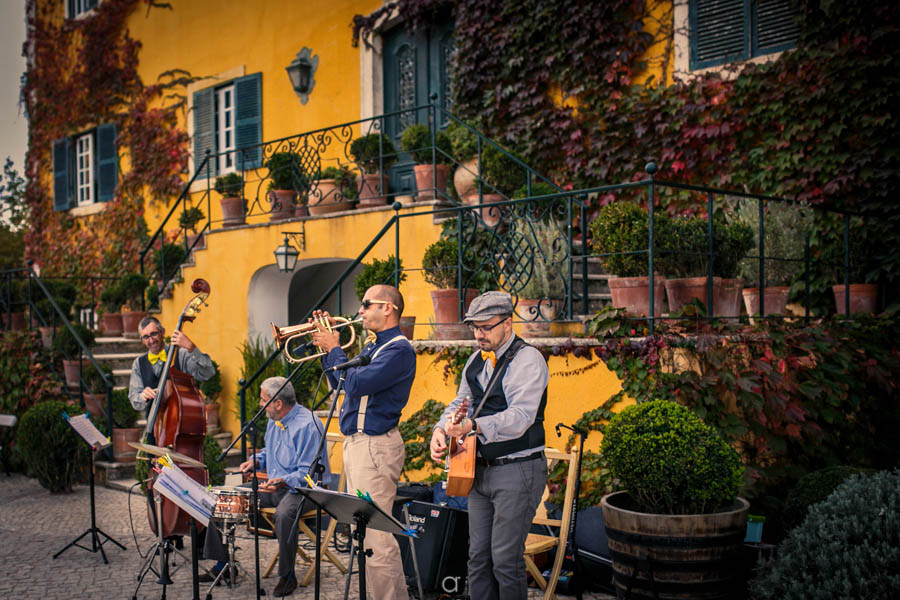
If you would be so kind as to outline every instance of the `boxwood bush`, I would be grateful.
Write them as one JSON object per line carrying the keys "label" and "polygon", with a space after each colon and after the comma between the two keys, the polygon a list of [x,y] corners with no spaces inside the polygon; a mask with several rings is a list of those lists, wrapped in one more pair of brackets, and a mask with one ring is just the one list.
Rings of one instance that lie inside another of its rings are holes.
{"label": "boxwood bush", "polygon": [[862,474],[854,475],[842,484],[824,501],[812,506],[802,524],[791,531],[779,547],[777,557],[759,567],[757,576],[750,582],[751,599],[760,600],[784,600],[890,598],[900,598],[900,470],[880,472],[868,477]]}
{"label": "boxwood bush", "polygon": [[60,401],[52,400],[34,405],[24,414],[18,426],[17,438],[18,448],[24,458],[28,475],[36,478],[42,486],[52,493],[71,492],[75,483],[82,479],[88,467],[89,447],[64,419],[62,414],[65,410],[71,417],[83,413],[83,410]]}
{"label": "boxwood bush", "polygon": [[841,484],[851,476],[860,473],[871,474],[873,470],[850,466],[837,465],[811,472],[798,480],[787,496],[781,518],[781,522],[785,529],[792,529],[801,523],[807,514],[809,507],[826,499]]}
{"label": "boxwood bush", "polygon": [[[361,302],[367,290],[374,285],[383,284],[393,285],[395,268],[395,256],[389,255],[387,259],[383,260],[375,258],[370,262],[364,263],[360,272],[355,279],[355,290]],[[403,271],[402,260],[398,261],[399,269],[398,284],[404,282],[407,277],[406,273]]]}
{"label": "boxwood bush", "polygon": [[601,451],[614,477],[645,512],[661,514],[693,514],[714,512],[733,503],[742,481],[743,468],[737,452],[722,439],[713,428],[705,424],[689,409],[671,401],[655,400],[626,408],[611,419],[604,433]]}
{"label": "boxwood bush", "polygon": [[[599,216],[591,222],[590,229],[594,254],[611,254],[601,258],[601,262],[608,273],[623,277],[639,277],[648,275],[648,254],[649,215],[640,205],[626,201],[617,201],[602,207]],[[665,259],[659,251],[666,247],[670,226],[669,218],[660,210],[654,213],[654,236],[655,260]],[[638,254],[624,254],[622,253],[642,251]]]}

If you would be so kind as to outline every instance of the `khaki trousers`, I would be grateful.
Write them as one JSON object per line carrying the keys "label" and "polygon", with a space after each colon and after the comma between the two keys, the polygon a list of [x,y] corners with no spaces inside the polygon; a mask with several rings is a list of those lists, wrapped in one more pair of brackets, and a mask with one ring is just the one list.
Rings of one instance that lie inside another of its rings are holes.
{"label": "khaki trousers", "polygon": [[[405,457],[405,448],[399,430],[395,428],[385,434],[374,436],[358,433],[345,437],[343,444],[343,455],[344,467],[347,478],[347,492],[353,494],[358,490],[364,493],[368,492],[375,504],[390,515],[396,494],[396,484],[399,479]],[[392,534],[367,527],[365,539],[365,547],[372,550],[372,556],[366,559],[366,582],[368,596],[377,600],[409,600],[399,546]]]}

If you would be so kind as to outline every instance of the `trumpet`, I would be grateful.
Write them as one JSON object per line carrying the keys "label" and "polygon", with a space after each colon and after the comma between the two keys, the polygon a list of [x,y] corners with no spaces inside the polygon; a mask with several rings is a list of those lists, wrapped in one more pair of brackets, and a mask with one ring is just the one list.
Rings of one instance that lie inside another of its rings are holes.
{"label": "trumpet", "polygon": [[[320,328],[331,331],[362,322],[362,318],[351,320],[337,316],[332,316],[331,320],[337,323],[333,325],[325,319],[292,326],[279,327],[271,323],[273,335],[276,345],[282,346],[285,357],[290,363],[300,363],[323,356],[326,352],[320,352],[316,354],[302,357],[293,356],[290,351],[290,343],[296,339],[308,336]],[[345,350],[354,343],[356,338],[355,329],[350,327],[350,340],[340,347]]]}

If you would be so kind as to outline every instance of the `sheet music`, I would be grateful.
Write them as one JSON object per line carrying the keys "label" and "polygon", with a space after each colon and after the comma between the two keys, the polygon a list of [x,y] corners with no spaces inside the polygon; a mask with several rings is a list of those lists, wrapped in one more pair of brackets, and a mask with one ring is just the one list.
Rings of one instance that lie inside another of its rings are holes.
{"label": "sheet music", "polygon": [[63,412],[62,414],[72,428],[94,449],[100,449],[111,445],[110,440],[101,433],[88,418],[88,412],[71,418],[67,413]]}
{"label": "sheet music", "polygon": [[174,464],[163,466],[153,488],[184,510],[199,522],[206,526],[215,509],[216,499],[204,486],[191,478]]}

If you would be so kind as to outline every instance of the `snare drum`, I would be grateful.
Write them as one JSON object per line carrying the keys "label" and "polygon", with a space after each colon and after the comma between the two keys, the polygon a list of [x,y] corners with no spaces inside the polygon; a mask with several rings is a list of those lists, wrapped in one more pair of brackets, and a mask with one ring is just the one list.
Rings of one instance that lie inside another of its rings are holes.
{"label": "snare drum", "polygon": [[231,521],[242,521],[249,518],[251,511],[251,490],[245,488],[228,486],[215,486],[210,490],[216,499],[216,503],[213,516],[215,518]]}

